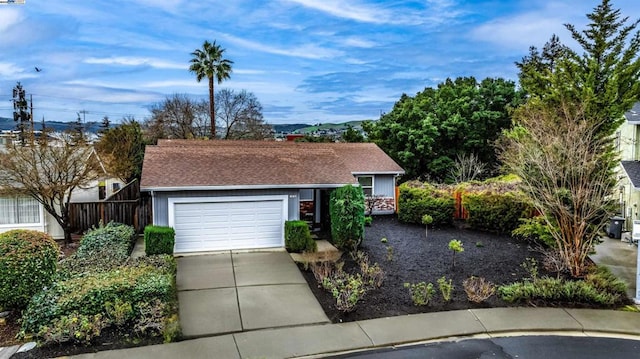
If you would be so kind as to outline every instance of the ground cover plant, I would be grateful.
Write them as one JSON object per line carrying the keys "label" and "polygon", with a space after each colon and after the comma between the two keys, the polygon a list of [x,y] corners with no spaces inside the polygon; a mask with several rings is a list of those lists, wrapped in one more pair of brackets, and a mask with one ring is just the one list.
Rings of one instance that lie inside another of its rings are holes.
{"label": "ground cover plant", "polygon": [[38,341],[39,345],[36,349],[20,354],[15,358],[32,357],[50,357],[174,341],[180,334],[177,312],[176,271],[176,261],[171,255],[154,255],[133,259],[129,257],[136,236],[132,227],[112,223],[91,230],[84,236],[76,253],[61,261],[53,282],[46,289],[35,294],[22,314],[19,338]]}
{"label": "ground cover plant", "polygon": [[[479,308],[529,305],[528,304],[576,307],[613,308],[629,300],[616,296],[616,305],[603,305],[599,299],[580,302],[565,298],[544,300],[517,297],[511,298],[504,297],[504,289],[511,285],[511,292],[518,293],[519,286],[528,286],[534,276],[539,280],[550,281],[546,276],[565,283],[576,283],[567,279],[566,271],[559,275],[546,269],[543,263],[550,254],[540,249],[539,244],[504,235],[452,227],[431,228],[427,239],[424,234],[424,227],[420,224],[407,224],[399,222],[396,216],[377,216],[365,232],[365,237],[359,250],[369,263],[376,263],[385,278],[380,287],[367,289],[366,294],[359,296],[355,308],[348,311],[339,310],[336,306],[336,299],[320,285],[311,270],[302,272],[326,313],[333,322],[352,321],[417,313]],[[605,288],[604,293],[625,293],[617,280],[597,269],[598,274],[588,281],[595,288]],[[345,253],[341,270],[348,273],[359,273],[358,261]],[[458,239],[464,247],[464,252],[456,254],[456,267],[452,269],[452,251],[448,248],[452,239]],[[567,284],[578,288],[575,292],[588,299],[586,292],[590,290],[582,288],[583,284]],[[594,297],[610,298],[601,292]],[[389,258],[389,248],[393,248],[391,258]]]}

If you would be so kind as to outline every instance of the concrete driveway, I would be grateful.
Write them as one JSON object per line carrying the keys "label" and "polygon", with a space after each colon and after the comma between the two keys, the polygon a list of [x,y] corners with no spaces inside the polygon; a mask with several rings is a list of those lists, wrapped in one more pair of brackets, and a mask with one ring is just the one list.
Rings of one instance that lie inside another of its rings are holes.
{"label": "concrete driveway", "polygon": [[178,291],[180,322],[184,338],[193,338],[258,329],[286,327],[330,322],[296,265],[286,251],[268,252],[230,252],[178,257],[177,285]]}

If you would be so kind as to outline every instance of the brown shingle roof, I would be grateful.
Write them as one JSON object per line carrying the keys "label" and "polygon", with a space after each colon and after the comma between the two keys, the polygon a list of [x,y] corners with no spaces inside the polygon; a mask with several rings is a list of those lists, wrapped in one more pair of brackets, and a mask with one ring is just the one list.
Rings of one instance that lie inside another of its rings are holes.
{"label": "brown shingle roof", "polygon": [[279,186],[315,186],[319,185],[336,186],[356,182],[352,174],[363,173],[405,173],[402,169],[378,147],[371,143],[304,143],[253,141],[230,141],[160,140],[157,146],[147,146],[145,153],[141,184],[142,189],[184,188],[188,187]]}

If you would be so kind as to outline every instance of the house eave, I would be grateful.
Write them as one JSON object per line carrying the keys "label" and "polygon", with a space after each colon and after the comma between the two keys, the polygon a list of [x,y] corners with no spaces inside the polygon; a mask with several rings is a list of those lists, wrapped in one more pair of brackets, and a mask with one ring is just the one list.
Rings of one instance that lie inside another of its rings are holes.
{"label": "house eave", "polygon": [[629,181],[631,187],[635,190],[636,190],[640,191],[640,186],[635,186],[631,177],[627,171],[625,167],[621,161],[620,165],[626,177]]}
{"label": "house eave", "polygon": [[398,176],[406,173],[403,171],[355,171],[350,173],[355,176],[358,175],[394,175]]}
{"label": "house eave", "polygon": [[159,186],[144,186],[139,190],[146,192],[162,192],[185,191],[211,191],[234,190],[253,190],[276,189],[331,189],[341,187],[347,185],[351,185],[358,186],[358,183],[343,183],[341,184],[297,184],[275,185],[264,184],[258,185],[236,185],[214,186],[165,186],[167,187]]}

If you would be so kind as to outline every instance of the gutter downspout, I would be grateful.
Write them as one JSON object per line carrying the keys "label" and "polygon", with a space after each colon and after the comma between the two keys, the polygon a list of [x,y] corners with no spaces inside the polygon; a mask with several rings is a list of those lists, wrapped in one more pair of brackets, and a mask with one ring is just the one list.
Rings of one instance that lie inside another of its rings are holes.
{"label": "gutter downspout", "polygon": [[636,301],[636,304],[640,304],[640,247],[638,247],[638,260],[636,268],[636,296],[634,300],[635,303]]}
{"label": "gutter downspout", "polygon": [[151,197],[151,201],[152,221],[151,225],[155,225],[156,221],[155,215],[156,217],[155,204],[155,194],[153,190],[151,192],[150,190]]}

